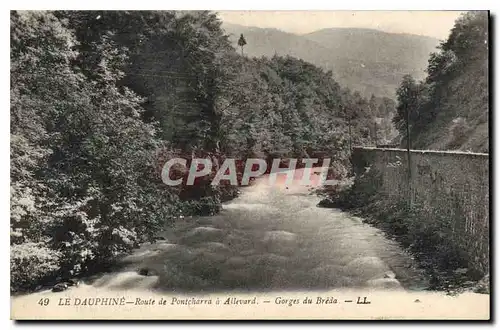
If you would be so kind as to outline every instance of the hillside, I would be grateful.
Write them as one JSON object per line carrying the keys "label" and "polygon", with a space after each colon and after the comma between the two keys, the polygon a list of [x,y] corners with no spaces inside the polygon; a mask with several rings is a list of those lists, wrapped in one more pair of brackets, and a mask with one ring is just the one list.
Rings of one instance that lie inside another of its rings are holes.
{"label": "hillside", "polygon": [[267,28],[247,27],[224,22],[223,27],[229,35],[232,42],[235,47],[239,36],[243,32],[247,43],[243,51],[249,56],[291,55],[332,71],[336,80],[342,85],[361,92],[366,98],[372,94],[394,98],[396,89],[405,74],[411,74],[416,77],[423,78],[428,57],[438,44],[439,40],[429,37],[406,34],[397,34],[367,29],[343,28],[324,29],[303,36]]}
{"label": "hillside", "polygon": [[398,106],[395,122],[403,137],[406,128],[405,117],[405,107],[412,108],[410,122],[412,141],[412,147],[447,150],[462,150],[480,152],[488,152],[489,147],[488,142],[489,97],[488,92],[488,12],[470,12],[458,19],[447,40],[442,43],[439,51],[431,56],[427,70],[428,74],[424,81],[418,83],[411,77],[406,77],[398,91]]}
{"label": "hillside", "polygon": [[[489,107],[488,102],[488,65],[487,61],[480,61],[470,64],[465,68],[461,75],[450,80],[446,87],[448,94],[441,99],[442,106],[435,120],[426,131],[421,133],[416,140],[415,147],[445,150],[455,149],[478,152],[488,152],[489,129],[488,118]],[[472,81],[476,82],[473,84],[469,83]]]}
{"label": "hillside", "polygon": [[[330,52],[329,48],[325,47],[314,41],[295,34],[282,31],[277,29],[269,28],[248,27],[229,23],[223,23],[223,29],[230,35],[230,39],[238,50],[237,43],[238,37],[243,33],[247,43],[243,52],[250,57],[271,56],[275,54],[280,55],[290,55],[305,60],[319,58],[326,60],[328,57],[324,56]],[[311,54],[313,49],[316,54]]]}

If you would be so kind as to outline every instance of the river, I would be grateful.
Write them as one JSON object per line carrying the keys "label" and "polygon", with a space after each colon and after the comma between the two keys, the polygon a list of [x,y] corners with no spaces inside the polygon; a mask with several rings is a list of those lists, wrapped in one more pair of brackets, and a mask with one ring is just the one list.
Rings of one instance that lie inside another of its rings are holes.
{"label": "river", "polygon": [[313,174],[310,186],[299,185],[302,170],[298,170],[292,183],[285,183],[285,175],[279,175],[276,183],[270,184],[267,176],[260,177],[250,186],[242,189],[240,196],[224,205],[221,213],[213,216],[178,219],[172,227],[160,234],[164,239],[152,244],[146,244],[122,260],[123,266],[119,271],[104,275],[92,282],[92,286],[120,289],[149,289],[188,292],[237,290],[246,291],[357,288],[372,288],[396,290],[420,290],[426,287],[426,282],[411,256],[401,249],[398,244],[385,236],[383,232],[340,210],[316,207],[321,198],[313,193],[314,187],[318,185],[318,174]]}
{"label": "river", "polygon": [[[316,207],[321,198],[312,192],[319,181],[316,174],[311,187],[298,185],[297,180],[288,185],[281,179],[274,184],[269,184],[266,176],[258,178],[251,186],[243,188],[239,197],[225,204],[222,213],[213,216],[179,219],[161,235],[163,239],[151,244],[145,244],[121,260],[117,269],[85,279],[79,286],[55,293],[49,289],[11,298],[11,317],[17,319],[93,319],[293,319],[370,319],[374,318],[417,319],[489,319],[489,296],[468,292],[454,298],[442,292],[424,291],[427,286],[425,278],[410,255],[403,251],[398,244],[385,236],[383,232],[340,210]],[[198,299],[215,301],[221,298],[223,302],[229,299],[247,299],[258,304],[236,307],[225,303],[195,306],[179,305],[179,301]],[[119,307],[96,305],[96,299],[128,302]],[[318,305],[318,300],[330,303],[337,300],[343,302],[338,305]],[[310,304],[300,304],[306,296],[315,300]],[[371,301],[369,305],[357,305],[358,299]]]}

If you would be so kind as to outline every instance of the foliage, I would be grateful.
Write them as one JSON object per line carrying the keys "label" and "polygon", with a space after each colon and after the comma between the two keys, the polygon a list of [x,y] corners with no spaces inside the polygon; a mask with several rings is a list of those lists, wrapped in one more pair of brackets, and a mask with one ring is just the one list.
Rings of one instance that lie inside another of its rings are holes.
{"label": "foliage", "polygon": [[12,245],[10,253],[10,267],[11,271],[10,280],[10,285],[11,291],[19,291],[32,288],[33,284],[54,276],[59,268],[58,265],[60,255],[52,249],[47,247],[42,243],[36,243],[30,242],[24,244]]}
{"label": "foliage", "polygon": [[12,34],[11,65],[11,181],[11,243],[20,246],[40,242],[60,256],[56,261],[61,273],[69,276],[86,270],[93,264],[99,264],[130,248],[143,236],[150,236],[173,215],[168,208],[172,198],[166,188],[159,189],[160,177],[154,177],[151,165],[157,144],[154,126],[141,120],[140,98],[128,89],[117,86],[117,81],[123,74],[117,69],[124,56],[119,55],[113,42],[104,35],[94,46],[102,56],[92,81],[73,65],[78,55],[74,48],[76,41],[69,30],[53,14],[45,12],[12,12],[11,17]]}
{"label": "foliage", "polygon": [[247,43],[243,35],[244,34],[240,34],[240,37],[238,41],[238,46],[242,47],[241,48],[241,53],[243,56],[243,48]]}
{"label": "foliage", "polygon": [[225,152],[230,155],[280,157],[331,157],[347,166],[348,149],[349,141],[353,145],[371,143],[374,137],[370,130],[374,122],[374,118],[369,108],[368,102],[359,95],[339,86],[332,77],[331,72],[327,72],[306,62],[290,57],[275,57],[270,58],[250,59],[240,59],[239,72],[234,84],[226,91],[227,105],[222,124],[226,133]]}
{"label": "foliage", "polygon": [[[206,11],[86,11],[20,12],[12,11],[11,16],[11,231],[13,290],[29,289],[55,275],[66,278],[99,270],[141,242],[152,240],[157,232],[180,216],[199,214],[208,215],[220,211],[222,202],[238,195],[233,186],[210,186],[210,179],[200,180],[193,186],[169,187],[161,182],[161,169],[167,159],[180,156],[190,160],[195,157],[209,157],[220,162],[229,157],[244,159],[248,157],[300,157],[333,158],[339,176],[345,176],[348,170],[349,145],[371,143],[376,133],[371,130],[376,119],[394,111],[390,101],[374,97],[369,102],[359,94],[340,87],[329,72],[292,57],[248,58],[238,55],[221,28],[221,22],[214,13]],[[35,268],[38,262],[40,268],[30,274],[22,274],[21,267]]]}
{"label": "foliage", "polygon": [[[426,78],[420,82],[416,82],[409,76],[404,78],[398,90],[398,111],[393,120],[403,136],[407,136],[401,131],[406,129],[406,119],[404,112],[409,108],[412,147],[417,148],[448,149],[457,149],[484,152],[488,152],[488,113],[489,109],[488,90],[488,13],[484,11],[477,12],[467,12],[457,19],[448,39],[442,42],[438,52],[432,53],[429,59]],[[464,121],[468,124],[462,126],[462,133],[457,132],[456,125],[457,120]]]}

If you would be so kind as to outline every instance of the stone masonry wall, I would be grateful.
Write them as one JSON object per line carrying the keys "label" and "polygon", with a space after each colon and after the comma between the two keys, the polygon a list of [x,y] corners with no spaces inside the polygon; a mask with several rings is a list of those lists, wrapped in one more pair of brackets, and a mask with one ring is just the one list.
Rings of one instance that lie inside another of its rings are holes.
{"label": "stone masonry wall", "polygon": [[412,202],[425,212],[421,221],[433,221],[433,217],[438,214],[442,217],[450,220],[444,224],[452,233],[452,238],[468,255],[471,267],[485,274],[489,273],[489,154],[442,151],[411,150],[411,181],[408,174],[408,152],[403,149],[386,149],[363,147],[353,148],[352,161],[356,175],[363,174],[369,167],[369,171],[376,171],[382,176],[376,184],[377,195],[394,203],[407,202],[411,193]]}

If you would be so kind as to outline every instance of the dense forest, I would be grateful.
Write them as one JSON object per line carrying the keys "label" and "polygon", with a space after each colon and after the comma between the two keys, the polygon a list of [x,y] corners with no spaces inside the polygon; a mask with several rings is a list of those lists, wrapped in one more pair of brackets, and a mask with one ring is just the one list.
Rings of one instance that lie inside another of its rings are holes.
{"label": "dense forest", "polygon": [[349,146],[383,143],[394,136],[390,119],[395,112],[395,102],[387,98],[372,97],[368,99],[339,85],[328,72],[306,62],[291,57],[249,58],[234,49],[214,12],[146,11],[88,11],[22,12],[12,11],[11,19],[11,292],[31,290],[41,283],[99,270],[141,242],[154,240],[155,233],[177,219],[196,214],[213,214],[219,210],[222,201],[235,195],[228,187],[213,187],[203,181],[194,186],[169,187],[161,182],[161,169],[167,158],[175,156],[225,158],[330,156],[335,162],[340,176],[348,173]]}
{"label": "dense forest", "polygon": [[488,121],[489,114],[488,49],[488,12],[482,11],[463,14],[456,22],[447,39],[440,44],[437,52],[431,54],[428,62],[427,77],[422,81],[417,82],[412,76],[405,76],[397,92],[398,102],[397,113],[393,120],[399,129],[406,145],[406,126],[409,110],[410,134],[410,141],[412,148],[421,149],[461,150],[487,153],[489,148]]}

